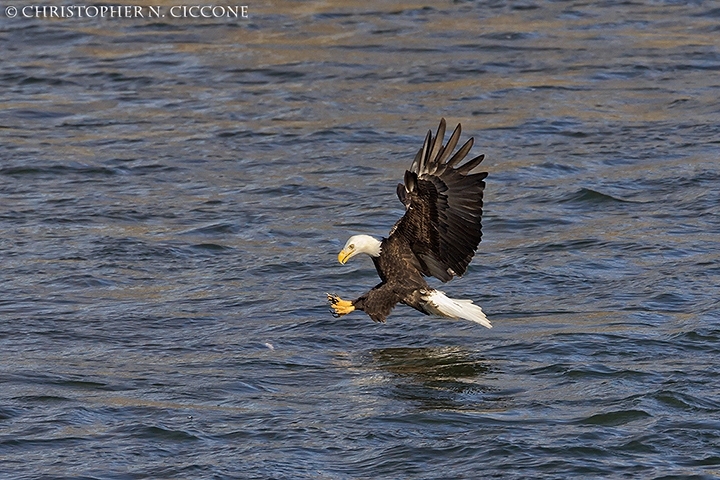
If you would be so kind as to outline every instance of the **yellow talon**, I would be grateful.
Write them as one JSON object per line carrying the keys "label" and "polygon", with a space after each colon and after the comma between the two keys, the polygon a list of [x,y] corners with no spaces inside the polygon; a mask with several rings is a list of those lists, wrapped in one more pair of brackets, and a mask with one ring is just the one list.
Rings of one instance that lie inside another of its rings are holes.
{"label": "yellow talon", "polygon": [[333,311],[333,316],[337,317],[345,315],[350,313],[356,309],[351,301],[343,300],[339,297],[335,295],[327,294],[328,300]]}

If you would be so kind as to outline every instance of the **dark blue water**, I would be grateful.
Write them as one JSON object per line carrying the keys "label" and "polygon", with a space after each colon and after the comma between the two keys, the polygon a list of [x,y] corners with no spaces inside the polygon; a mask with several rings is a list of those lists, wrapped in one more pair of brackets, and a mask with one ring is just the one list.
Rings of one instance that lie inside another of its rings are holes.
{"label": "dark blue water", "polygon": [[[278,2],[249,5],[249,19],[50,19],[0,18],[0,476],[8,479],[309,478],[720,478],[720,267],[720,74],[720,13],[712,2],[485,2],[350,6],[342,2]],[[466,276],[442,287],[451,297],[475,299],[493,322],[495,328],[431,318],[399,306],[384,326],[359,313],[334,320],[325,303],[325,291],[353,299],[378,281],[369,259],[338,265],[335,255],[353,233],[385,234],[404,210],[393,192],[428,130],[443,117],[462,124],[489,172],[483,242]]]}

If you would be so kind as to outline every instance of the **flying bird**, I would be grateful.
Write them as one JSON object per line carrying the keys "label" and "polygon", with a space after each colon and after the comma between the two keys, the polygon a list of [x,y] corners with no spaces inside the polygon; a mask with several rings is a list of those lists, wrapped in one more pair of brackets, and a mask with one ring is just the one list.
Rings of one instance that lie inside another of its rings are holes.
{"label": "flying bird", "polygon": [[337,258],[343,265],[351,258],[362,253],[371,257],[381,282],[359,298],[349,301],[332,294],[327,295],[334,316],[339,317],[357,310],[364,311],[375,322],[384,322],[396,304],[405,304],[425,314],[472,321],[492,329],[491,324],[481,309],[470,300],[448,298],[442,291],[430,287],[424,277],[435,277],[443,282],[464,274],[482,238],[481,223],[486,172],[470,173],[485,159],[482,154],[460,165],[473,146],[472,137],[453,154],[461,133],[461,124],[457,125],[447,143],[443,145],[446,123],[443,117],[434,138],[429,130],[424,142],[404,176],[404,183],[397,185],[397,196],[406,208],[405,213],[392,228],[387,238],[377,239],[368,235],[357,235],[350,237]]}

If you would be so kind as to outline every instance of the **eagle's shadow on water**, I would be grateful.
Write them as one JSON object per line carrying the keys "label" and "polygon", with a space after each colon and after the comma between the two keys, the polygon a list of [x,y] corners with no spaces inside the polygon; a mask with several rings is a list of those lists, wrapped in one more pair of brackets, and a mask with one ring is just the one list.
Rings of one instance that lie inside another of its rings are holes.
{"label": "eagle's shadow on water", "polygon": [[388,394],[398,400],[415,403],[420,409],[437,410],[474,410],[483,409],[493,404],[497,407],[498,393],[496,388],[491,386],[486,376],[491,375],[493,370],[490,362],[465,348],[454,346],[443,346],[439,347],[401,347],[369,350],[373,366],[390,373],[394,378],[393,387],[387,390]]}

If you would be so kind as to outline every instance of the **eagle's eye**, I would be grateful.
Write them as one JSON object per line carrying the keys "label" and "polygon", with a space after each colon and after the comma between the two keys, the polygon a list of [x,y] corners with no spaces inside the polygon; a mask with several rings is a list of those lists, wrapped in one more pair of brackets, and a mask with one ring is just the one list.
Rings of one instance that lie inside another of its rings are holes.
{"label": "eagle's eye", "polygon": [[354,250],[355,247],[354,244],[350,244],[348,248],[351,250]]}

